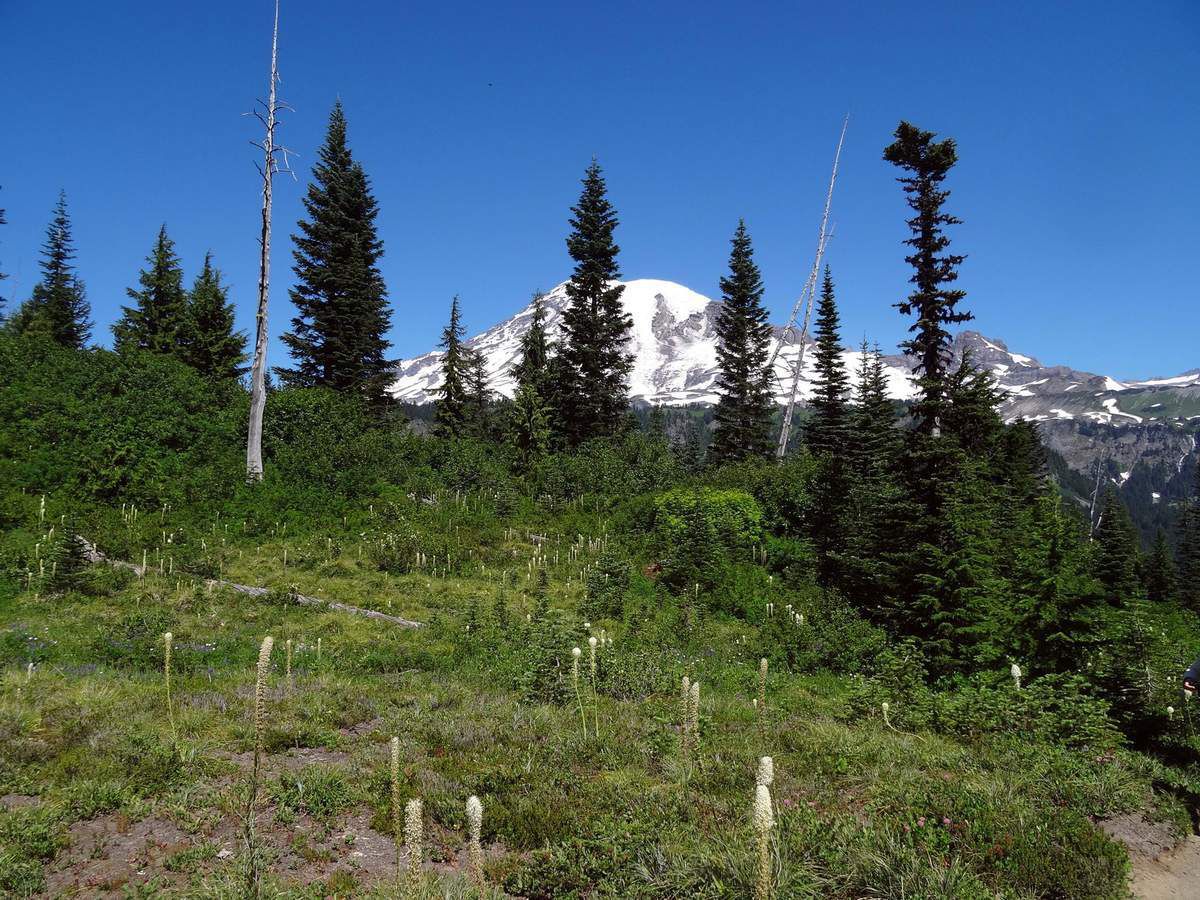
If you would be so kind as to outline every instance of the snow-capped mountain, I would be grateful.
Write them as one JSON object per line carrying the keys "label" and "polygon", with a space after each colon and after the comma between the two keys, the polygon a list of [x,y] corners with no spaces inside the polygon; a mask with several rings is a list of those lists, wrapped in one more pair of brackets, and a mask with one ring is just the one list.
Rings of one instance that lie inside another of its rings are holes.
{"label": "snow-capped mountain", "polygon": [[[1141,423],[1149,420],[1183,422],[1200,419],[1200,369],[1174,377],[1122,383],[1110,377],[1083,372],[1063,366],[1045,366],[1033,358],[1009,350],[1003,341],[965,330],[955,337],[953,350],[956,360],[968,352],[974,364],[992,372],[1006,397],[1000,411],[1007,420],[1074,421],[1102,424]],[[629,347],[636,360],[630,379],[630,396],[636,402],[674,406],[715,404],[717,371],[715,323],[721,303],[677,283],[650,279],[626,281],[621,301],[634,322]],[[533,309],[532,302],[514,316],[468,340],[466,344],[484,355],[492,389],[509,398],[514,391],[511,369],[520,357],[520,340],[528,328]],[[399,362],[391,392],[398,400],[419,404],[432,402],[441,380],[441,352],[436,350]],[[897,400],[913,397],[912,358],[897,354],[885,357],[890,393]],[[775,393],[781,403],[787,398],[799,345],[788,341],[778,356],[775,367]],[[557,338],[567,300],[564,283],[544,296],[548,333]],[[815,371],[809,338],[798,392],[801,399],[808,399]],[[846,349],[843,354],[849,372],[856,373],[862,357],[858,350]],[[772,353],[782,337],[782,328],[775,326]]]}
{"label": "snow-capped mountain", "polygon": [[[1189,493],[1197,452],[1196,432],[1200,429],[1200,368],[1177,376],[1125,382],[1063,366],[1048,366],[1031,357],[1009,350],[1003,341],[965,330],[954,338],[953,351],[956,361],[967,353],[975,365],[991,371],[1004,395],[999,411],[1008,422],[1021,418],[1038,422],[1044,443],[1063,461],[1058,477],[1068,493],[1082,500],[1094,490],[1096,468],[1132,502],[1144,507],[1138,521],[1144,530],[1169,521],[1165,509]],[[715,323],[721,303],[674,282],[642,279],[626,282],[622,300],[633,321],[630,349],[636,358],[629,389],[633,401],[671,406],[715,404],[717,371]],[[511,318],[470,339],[467,345],[483,353],[492,389],[510,398],[515,385],[510,371],[520,356],[520,341],[532,317],[532,303]],[[432,403],[441,380],[441,352],[433,351],[399,363],[391,392],[397,399],[416,404]],[[896,354],[884,356],[891,396],[901,401],[913,397],[912,358]],[[778,401],[785,402],[791,386],[791,366],[799,347],[790,341],[785,343],[775,366],[775,394]],[[548,331],[552,338],[558,336],[567,299],[563,284],[544,297]],[[815,374],[811,339],[806,346],[799,396],[808,399]],[[856,373],[862,354],[849,348],[843,352],[849,373]],[[782,328],[775,327],[772,352],[782,336]]]}
{"label": "snow-capped mountain", "polygon": [[[648,279],[626,281],[622,301],[633,322],[630,350],[636,359],[630,379],[631,400],[660,405],[714,404],[717,399],[716,320],[721,304],[674,282]],[[520,342],[532,319],[532,302],[513,317],[468,340],[467,345],[484,355],[492,389],[511,398],[515,385],[510,371],[520,356]],[[436,350],[399,363],[391,393],[399,400],[419,404],[432,402],[441,383],[441,352]],[[797,344],[787,342],[776,361],[776,396],[783,403],[790,392],[792,365],[800,349]],[[568,302],[564,283],[543,297],[548,332],[553,340],[560,334],[562,313]],[[905,358],[888,357],[888,376],[891,393],[901,400],[913,396]],[[807,344],[799,395],[806,400],[814,373],[810,340]],[[844,354],[850,372],[856,371],[862,354],[848,350]],[[783,330],[777,326],[771,348],[773,354]]]}

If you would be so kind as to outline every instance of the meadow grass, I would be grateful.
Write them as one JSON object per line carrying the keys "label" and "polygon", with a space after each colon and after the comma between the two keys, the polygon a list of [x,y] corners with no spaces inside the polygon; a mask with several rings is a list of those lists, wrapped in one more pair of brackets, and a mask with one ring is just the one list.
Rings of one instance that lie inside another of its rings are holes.
{"label": "meadow grass", "polygon": [[[88,889],[109,853],[99,842],[90,859],[74,851],[87,824],[114,821],[113,835],[135,834],[138,821],[179,831],[170,848],[139,847],[138,867],[110,874],[124,891],[210,897],[246,895],[236,824],[246,779],[252,779],[249,821],[261,862],[255,890],[268,897],[393,896],[401,888],[416,897],[750,897],[807,897],[1121,897],[1126,893],[1126,855],[1093,825],[1096,818],[1129,809],[1180,820],[1181,808],[1152,787],[1161,770],[1136,752],[1070,750],[999,733],[967,742],[936,733],[904,730],[849,708],[854,679],[823,672],[802,674],[764,665],[757,626],[736,619],[706,618],[672,645],[648,611],[642,619],[591,620],[614,640],[590,644],[587,673],[572,685],[572,648],[586,642],[579,571],[600,549],[599,539],[552,567],[549,609],[540,619],[526,560],[547,550],[493,526],[463,536],[448,574],[386,571],[353,524],[301,537],[209,529],[204,552],[219,552],[223,578],[275,589],[260,599],[151,570],[143,579],[98,565],[86,572],[78,591],[48,595],[25,591],[4,601],[0,669],[0,797],[0,890],[14,895]],[[411,629],[288,601],[296,591],[429,622]],[[421,852],[398,873],[402,804],[420,798]],[[263,634],[292,651],[268,657],[256,723],[256,665]],[[769,828],[754,799],[766,756],[771,757]],[[122,523],[107,536],[117,551],[145,540]],[[180,525],[176,553],[185,559],[203,532]],[[486,808],[474,848],[467,797]],[[164,632],[171,645],[169,708],[164,716]],[[691,688],[681,716],[680,684],[686,675]]]}

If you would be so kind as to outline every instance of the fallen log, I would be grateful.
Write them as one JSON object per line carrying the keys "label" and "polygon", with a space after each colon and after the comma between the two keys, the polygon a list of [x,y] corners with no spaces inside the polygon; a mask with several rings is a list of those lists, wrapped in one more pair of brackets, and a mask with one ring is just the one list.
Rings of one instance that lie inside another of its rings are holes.
{"label": "fallen log", "polygon": [[[387,622],[403,627],[412,628],[423,628],[423,623],[364,608],[304,595],[294,592],[288,592],[288,597],[299,605],[319,607]],[[104,554],[91,542],[80,536],[79,541],[86,559],[93,563],[105,563],[115,567],[127,569],[143,578],[148,568],[129,562],[110,558]],[[208,587],[226,587],[238,593],[254,597],[261,597],[271,592],[269,588],[241,584],[218,579],[205,579],[204,584]]]}

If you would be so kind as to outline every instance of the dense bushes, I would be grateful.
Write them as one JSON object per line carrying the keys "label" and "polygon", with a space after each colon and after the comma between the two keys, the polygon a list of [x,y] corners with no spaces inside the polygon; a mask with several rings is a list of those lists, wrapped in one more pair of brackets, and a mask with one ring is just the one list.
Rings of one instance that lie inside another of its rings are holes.
{"label": "dense bushes", "polygon": [[930,729],[964,738],[1011,735],[1052,745],[1099,752],[1118,747],[1123,739],[1110,718],[1108,703],[1097,697],[1083,676],[1047,674],[1018,687],[1009,673],[982,672],[938,688],[929,686],[924,658],[910,641],[879,653],[874,668],[859,680],[847,706],[851,716],[883,717],[883,703],[888,703],[887,724],[910,731]]}
{"label": "dense bushes", "polygon": [[166,357],[144,354],[122,356],[103,350],[81,352],[62,348],[49,341],[0,333],[0,483],[24,486],[35,492],[64,490],[89,498],[119,502],[125,500],[148,505],[227,496],[240,477],[244,444],[239,436],[245,419],[245,396],[236,386],[209,383],[193,370]]}

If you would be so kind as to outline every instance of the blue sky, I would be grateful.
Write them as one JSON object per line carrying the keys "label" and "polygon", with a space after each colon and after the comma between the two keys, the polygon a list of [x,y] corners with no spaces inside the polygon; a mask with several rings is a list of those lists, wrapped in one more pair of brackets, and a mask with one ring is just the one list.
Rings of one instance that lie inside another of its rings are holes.
{"label": "blue sky", "polygon": [[[970,255],[960,275],[979,329],[1045,361],[1126,377],[1172,374],[1199,366],[1200,287],[1200,5],[1193,0],[813,3],[571,2],[401,4],[382,0],[283,0],[281,35],[282,96],[295,106],[282,135],[298,154],[298,182],[278,181],[271,323],[273,364],[283,361],[278,336],[290,320],[290,235],[331,104],[339,94],[346,106],[352,146],[374,182],[386,252],[383,268],[394,309],[394,355],[411,356],[435,344],[453,293],[461,294],[472,333],[498,321],[570,273],[563,237],[582,171],[593,154],[602,161],[622,223],[618,233],[624,276],[672,279],[714,297],[737,218],[747,218],[776,322],[783,320],[808,271],[832,152],[843,113],[852,115],[834,209],[836,232],[829,252],[849,344],[866,335],[891,347],[907,326],[891,305],[907,292],[902,195],[880,153],[901,117],[959,141],[961,162],[950,178],[955,248]],[[241,115],[265,89],[271,0],[94,3],[0,0],[0,200],[10,224],[0,229],[0,269],[14,275],[2,289],[23,298],[36,278],[37,253],[59,187],[67,189],[84,277],[103,343],[162,221],[176,240],[190,281],[209,248],[232,286],[242,328],[252,324],[257,260],[256,124]]]}

